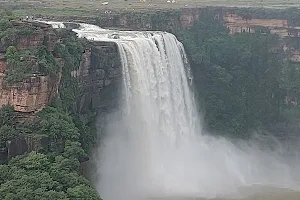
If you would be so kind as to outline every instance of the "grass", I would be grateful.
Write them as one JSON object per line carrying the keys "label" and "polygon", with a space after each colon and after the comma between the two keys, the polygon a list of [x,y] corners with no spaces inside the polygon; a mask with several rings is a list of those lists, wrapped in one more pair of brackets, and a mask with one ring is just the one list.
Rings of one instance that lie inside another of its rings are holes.
{"label": "grass", "polygon": [[[227,6],[250,7],[286,8],[287,7],[300,7],[300,1],[298,0],[235,0],[178,0],[174,3],[168,3],[167,0],[144,0],[147,2],[143,2],[140,0],[0,0],[0,4],[5,9],[10,9],[18,15],[23,16],[37,14],[55,16],[93,16],[100,12],[104,12],[104,10],[120,11],[121,10],[150,10],[173,9],[188,7],[219,6]],[[105,1],[109,2],[108,5],[101,5]]]}

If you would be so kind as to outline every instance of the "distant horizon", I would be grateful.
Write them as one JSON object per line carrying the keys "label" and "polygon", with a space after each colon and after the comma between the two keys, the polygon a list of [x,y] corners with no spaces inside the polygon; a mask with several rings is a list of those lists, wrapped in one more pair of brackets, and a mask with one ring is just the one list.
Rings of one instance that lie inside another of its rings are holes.
{"label": "distant horizon", "polygon": [[[138,0],[117,0],[89,1],[77,0],[73,1],[71,0],[59,1],[55,0],[47,1],[29,1],[21,0],[17,2],[13,2],[6,0],[0,0],[1,5],[3,5],[3,9],[10,10],[18,15],[23,15],[30,14],[35,15],[37,14],[53,16],[90,16],[98,14],[106,10],[117,11],[144,11],[167,10],[187,8],[216,7],[254,7],[270,9],[283,9],[293,7],[300,8],[300,3],[295,0],[288,0],[283,2],[278,0],[247,1],[241,0],[231,0],[227,1],[223,0],[214,1],[202,0],[175,0],[175,2],[164,0],[145,0],[145,2]],[[102,4],[108,1],[108,4]]]}

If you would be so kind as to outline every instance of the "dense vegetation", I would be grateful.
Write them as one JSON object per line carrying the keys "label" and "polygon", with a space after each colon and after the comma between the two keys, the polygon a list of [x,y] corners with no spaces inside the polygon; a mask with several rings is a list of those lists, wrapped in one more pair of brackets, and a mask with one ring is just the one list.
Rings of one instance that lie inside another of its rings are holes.
{"label": "dense vegetation", "polygon": [[100,26],[100,27],[104,27],[119,26],[118,21],[124,21],[121,19],[126,19],[126,23],[127,29],[129,26],[131,30],[144,30],[142,29],[151,30],[162,30],[172,32],[177,26],[179,23],[180,10],[167,10],[153,11],[149,11],[139,12],[127,12],[129,11],[121,12],[116,12],[108,15],[100,13],[96,18],[96,24]]}
{"label": "dense vegetation", "polygon": [[41,46],[37,48],[29,50],[18,51],[15,46],[9,46],[6,50],[6,55],[5,53],[6,60],[10,67],[10,70],[6,71],[5,81],[10,84],[11,83],[16,83],[24,80],[30,77],[35,73],[49,75],[53,78],[57,78],[58,73],[60,68],[58,63],[55,60],[52,54],[48,52],[45,46]]}
{"label": "dense vegetation", "polygon": [[80,165],[79,160],[86,156],[85,152],[81,146],[80,139],[80,133],[78,129],[67,112],[54,107],[48,107],[38,114],[38,116],[32,121],[28,121],[24,124],[17,124],[15,115],[11,106],[3,106],[0,111],[0,121],[1,133],[0,144],[3,150],[5,142],[18,134],[23,135],[47,136],[50,140],[48,148],[39,148],[37,152],[32,152],[26,155],[15,157],[6,164],[0,165],[0,199],[10,200],[22,200],[29,199],[36,200],[47,199],[72,200],[81,199],[100,200],[100,198],[87,180],[79,174],[80,170]]}
{"label": "dense vegetation", "polygon": [[[48,143],[45,145],[39,144],[37,150],[28,154],[16,157],[8,161],[2,160],[2,165],[0,165],[0,199],[7,200],[43,200],[41,199],[78,200],[84,199],[91,200],[100,200],[99,196],[88,180],[81,175],[81,171],[80,162],[88,160],[87,154],[94,138],[90,127],[83,123],[76,111],[75,105],[75,98],[79,91],[77,80],[71,76],[71,71],[80,65],[81,58],[87,44],[85,40],[79,39],[69,31],[62,30],[57,32],[58,36],[61,38],[61,42],[56,46],[53,53],[49,52],[46,47],[42,45],[34,49],[28,50],[18,51],[15,46],[9,46],[6,50],[5,58],[9,66],[9,70],[7,70],[5,80],[8,84],[22,81],[36,73],[40,73],[49,75],[53,78],[57,78],[60,72],[62,72],[62,77],[59,94],[51,104],[38,113],[36,117],[32,119],[28,119],[24,122],[20,123],[17,115],[11,106],[3,106],[0,110],[0,154],[4,154],[7,150],[6,145],[7,141],[16,137],[34,138],[37,143],[42,138],[47,138]],[[0,27],[4,24],[12,25],[9,18],[3,18],[0,24]],[[4,35],[8,29],[0,29],[0,36]],[[16,32],[21,28],[9,27]],[[55,57],[61,58],[62,62],[57,62]],[[9,38],[8,41],[15,38]]]}
{"label": "dense vegetation", "polygon": [[8,84],[19,82],[24,80],[30,77],[35,73],[40,73],[50,75],[54,78],[58,75],[59,67],[54,58],[52,54],[48,52],[45,46],[39,46],[38,48],[19,51],[15,46],[18,41],[19,36],[26,37],[30,35],[36,29],[29,24],[24,24],[20,27],[14,26],[12,22],[13,16],[9,13],[5,15],[0,13],[1,18],[0,23],[0,48],[4,48],[6,51],[5,57],[7,62],[10,66],[10,70],[6,71],[6,75],[5,80]]}
{"label": "dense vegetation", "polygon": [[201,103],[201,108],[205,110],[205,120],[208,128],[220,133],[232,133],[239,136],[246,136],[250,131],[282,120],[284,111],[289,106],[284,103],[284,99],[287,94],[294,96],[299,97],[299,65],[294,63],[288,62],[281,46],[281,39],[277,36],[269,33],[263,34],[254,34],[246,33],[229,35],[227,29],[218,21],[214,20],[214,15],[207,9],[200,17],[201,20],[194,25],[190,30],[186,30],[177,35],[183,42],[190,59],[191,65],[194,72],[195,88],[199,95],[199,99]]}
{"label": "dense vegetation", "polygon": [[11,20],[15,19],[15,15],[14,17],[11,12],[5,12],[0,10],[0,45],[8,46],[16,42],[16,41],[19,36],[25,35],[30,35],[34,30],[34,28],[33,27],[29,25],[24,25],[21,29],[20,27],[18,28],[14,26],[13,25],[11,21]]}

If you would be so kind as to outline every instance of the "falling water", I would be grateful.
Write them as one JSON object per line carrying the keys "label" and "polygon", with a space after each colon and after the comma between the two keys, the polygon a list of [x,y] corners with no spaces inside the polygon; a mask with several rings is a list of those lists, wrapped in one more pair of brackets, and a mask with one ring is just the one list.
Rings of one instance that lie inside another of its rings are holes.
{"label": "falling water", "polygon": [[161,32],[110,31],[92,25],[82,24],[79,29],[74,29],[78,36],[97,41],[112,41],[118,45],[123,71],[124,100],[122,106],[122,110],[116,113],[112,113],[106,128],[107,133],[99,150],[100,154],[97,162],[99,173],[94,174],[99,178],[96,186],[99,192],[105,200],[141,200],[154,197],[168,197],[173,196],[214,198],[214,197],[230,195],[240,192],[241,188],[256,185],[298,189],[300,177],[297,169],[298,161],[294,156],[292,160],[286,157],[284,148],[272,147],[277,141],[263,140],[246,142],[240,141],[232,142],[223,138],[216,138],[202,133],[202,127],[191,86],[192,80],[183,46],[171,33]]}

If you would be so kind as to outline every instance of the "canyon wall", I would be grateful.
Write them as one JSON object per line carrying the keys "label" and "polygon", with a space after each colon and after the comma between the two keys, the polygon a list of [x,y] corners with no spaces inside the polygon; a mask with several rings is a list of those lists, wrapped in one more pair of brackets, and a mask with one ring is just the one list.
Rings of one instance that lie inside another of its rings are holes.
{"label": "canyon wall", "polygon": [[[48,20],[70,22],[85,23],[95,24],[103,28],[106,28],[122,30],[174,30],[180,28],[188,28],[193,26],[194,22],[198,19],[203,8],[184,8],[179,10],[171,10],[149,11],[142,12],[138,11],[126,12],[106,11],[99,11],[99,15],[94,17],[67,16],[56,17],[50,16],[44,16],[43,19]],[[218,15],[219,12],[222,12],[221,9],[216,9],[215,13]],[[72,24],[71,25],[69,28],[72,28]]]}
{"label": "canyon wall", "polygon": [[[78,69],[71,72],[72,76],[77,78],[79,82],[81,92],[76,104],[79,112],[83,112],[88,109],[96,109],[100,107],[106,107],[107,103],[104,102],[107,96],[105,93],[111,85],[114,85],[121,75],[121,67],[117,47],[114,43],[108,42],[92,42],[82,55],[82,61]],[[31,77],[21,82],[10,84],[5,83],[5,71],[10,69],[10,68],[5,59],[5,50],[8,46],[3,46],[2,44],[0,54],[0,106],[8,104],[14,106],[15,110],[19,112],[29,113],[38,111],[40,110],[50,103],[53,96],[57,95],[61,78],[61,72],[57,79],[38,72]],[[60,38],[58,38],[54,30],[48,25],[42,23],[28,22],[15,22],[15,26],[21,26],[25,23],[29,23],[36,27],[36,29],[33,34],[25,37],[21,37],[14,43],[18,50],[32,49],[42,45],[46,45],[49,51],[53,52],[56,43],[59,43]],[[57,62],[61,62],[61,58],[56,58]],[[110,101],[111,99],[106,100]]]}
{"label": "canyon wall", "polygon": [[121,80],[122,72],[121,63],[116,44],[111,42],[92,42],[91,47],[83,54],[83,58],[80,67],[72,72],[72,76],[77,78],[79,81],[79,88],[80,92],[77,98],[76,106],[77,111],[83,115],[89,113],[93,116],[86,116],[89,118],[86,120],[92,120],[95,115],[99,112],[103,112],[117,106],[120,92],[121,88]]}
{"label": "canyon wall", "polygon": [[23,81],[23,82],[13,84],[8,86],[4,81],[5,76],[2,72],[0,75],[0,106],[8,104],[12,105],[16,111],[25,113],[30,112],[34,112],[39,111],[49,104],[51,98],[58,89],[59,80],[51,80],[50,76],[38,75],[35,76]]}
{"label": "canyon wall", "polygon": [[[300,28],[298,27],[293,26],[289,25],[288,20],[284,19],[266,19],[244,18],[234,13],[227,12],[223,17],[225,24],[226,25],[228,29],[230,34],[240,33],[245,32],[253,33],[258,32],[265,33],[263,32],[267,31],[271,33],[279,35],[282,38],[292,37],[296,37],[300,36]],[[261,28],[265,28],[266,29],[261,29]]]}
{"label": "canyon wall", "polygon": [[176,11],[163,11],[151,12],[151,11],[142,13],[134,12],[115,13],[111,11],[107,11],[91,21],[93,23],[105,28],[129,30],[158,30],[171,32],[176,34],[178,30],[192,27],[196,21],[208,14],[212,14],[214,18],[222,23],[227,27],[229,34],[242,33],[242,32],[267,34],[268,33],[275,34],[282,38],[283,43],[282,47],[284,47],[285,53],[288,54],[290,60],[294,62],[300,62],[300,50],[291,45],[287,41],[291,38],[298,38],[300,35],[300,28],[289,24],[289,20],[285,19],[278,19],[256,18],[241,16],[236,13],[238,9],[224,8],[184,8]]}
{"label": "canyon wall", "polygon": [[[41,73],[32,74],[33,76],[21,82],[10,84],[5,83],[5,71],[10,69],[5,59],[5,52],[7,47],[13,45],[19,50],[27,50],[36,48],[41,45],[45,45],[50,52],[52,52],[56,43],[58,39],[53,29],[48,25],[40,23],[29,23],[35,29],[32,34],[28,35],[22,35],[18,36],[15,40],[4,44],[0,42],[0,107],[4,105],[9,104],[13,106],[16,111],[20,112],[29,113],[38,111],[44,108],[50,101],[54,94],[58,89],[59,84],[60,80],[53,80],[49,75],[45,75]],[[26,22],[18,21],[14,21],[13,25],[17,27],[21,27],[29,24]],[[34,63],[34,57],[33,60]]]}
{"label": "canyon wall", "polygon": [[[55,56],[54,50],[56,44],[59,44],[61,39],[55,30],[50,26],[42,23],[19,21],[14,23],[14,26],[30,25],[34,27],[34,33],[29,35],[18,37],[16,41],[13,41],[9,44],[0,46],[0,107],[9,104],[13,106],[18,115],[19,120],[21,123],[27,119],[35,117],[37,113],[51,103],[54,97],[59,98],[63,75],[61,68],[56,76],[46,75],[37,71],[30,77],[20,82],[12,83],[5,82],[6,71],[12,69],[5,57],[5,50],[8,46],[13,45],[19,50],[30,50],[42,45],[46,46],[47,50]],[[82,54],[81,63],[76,69],[71,72],[70,76],[75,77],[78,83],[76,102],[74,102],[75,110],[79,113],[86,123],[93,121],[97,113],[105,111],[116,106],[117,104],[121,80],[121,65],[117,47],[115,43],[107,42],[93,42],[88,44],[85,50]],[[7,152],[0,153],[1,160],[5,160],[24,153],[41,149],[47,150],[49,145],[48,136],[21,134],[6,142]],[[60,57],[54,59],[64,67],[64,60]],[[36,65],[35,57],[33,59],[32,65]]]}
{"label": "canyon wall", "polygon": [[291,61],[296,62],[300,62],[300,53],[299,49],[295,48],[295,46],[291,44],[290,40],[299,38],[300,34],[300,27],[297,27],[289,25],[288,20],[284,19],[263,19],[247,18],[243,17],[231,12],[227,12],[223,17],[224,22],[230,34],[243,33],[243,32],[252,33],[257,33],[264,34],[269,33],[278,35],[282,40],[282,47],[284,51],[288,56]]}
{"label": "canyon wall", "polygon": [[223,18],[226,25],[228,29],[230,34],[231,34],[246,32],[252,33],[256,32],[256,28],[260,27],[264,27],[268,29],[276,31],[277,29],[279,35],[284,36],[286,36],[284,32],[279,31],[280,30],[286,30],[288,27],[288,22],[287,20],[269,19],[246,19],[236,14],[232,13],[226,13]]}

